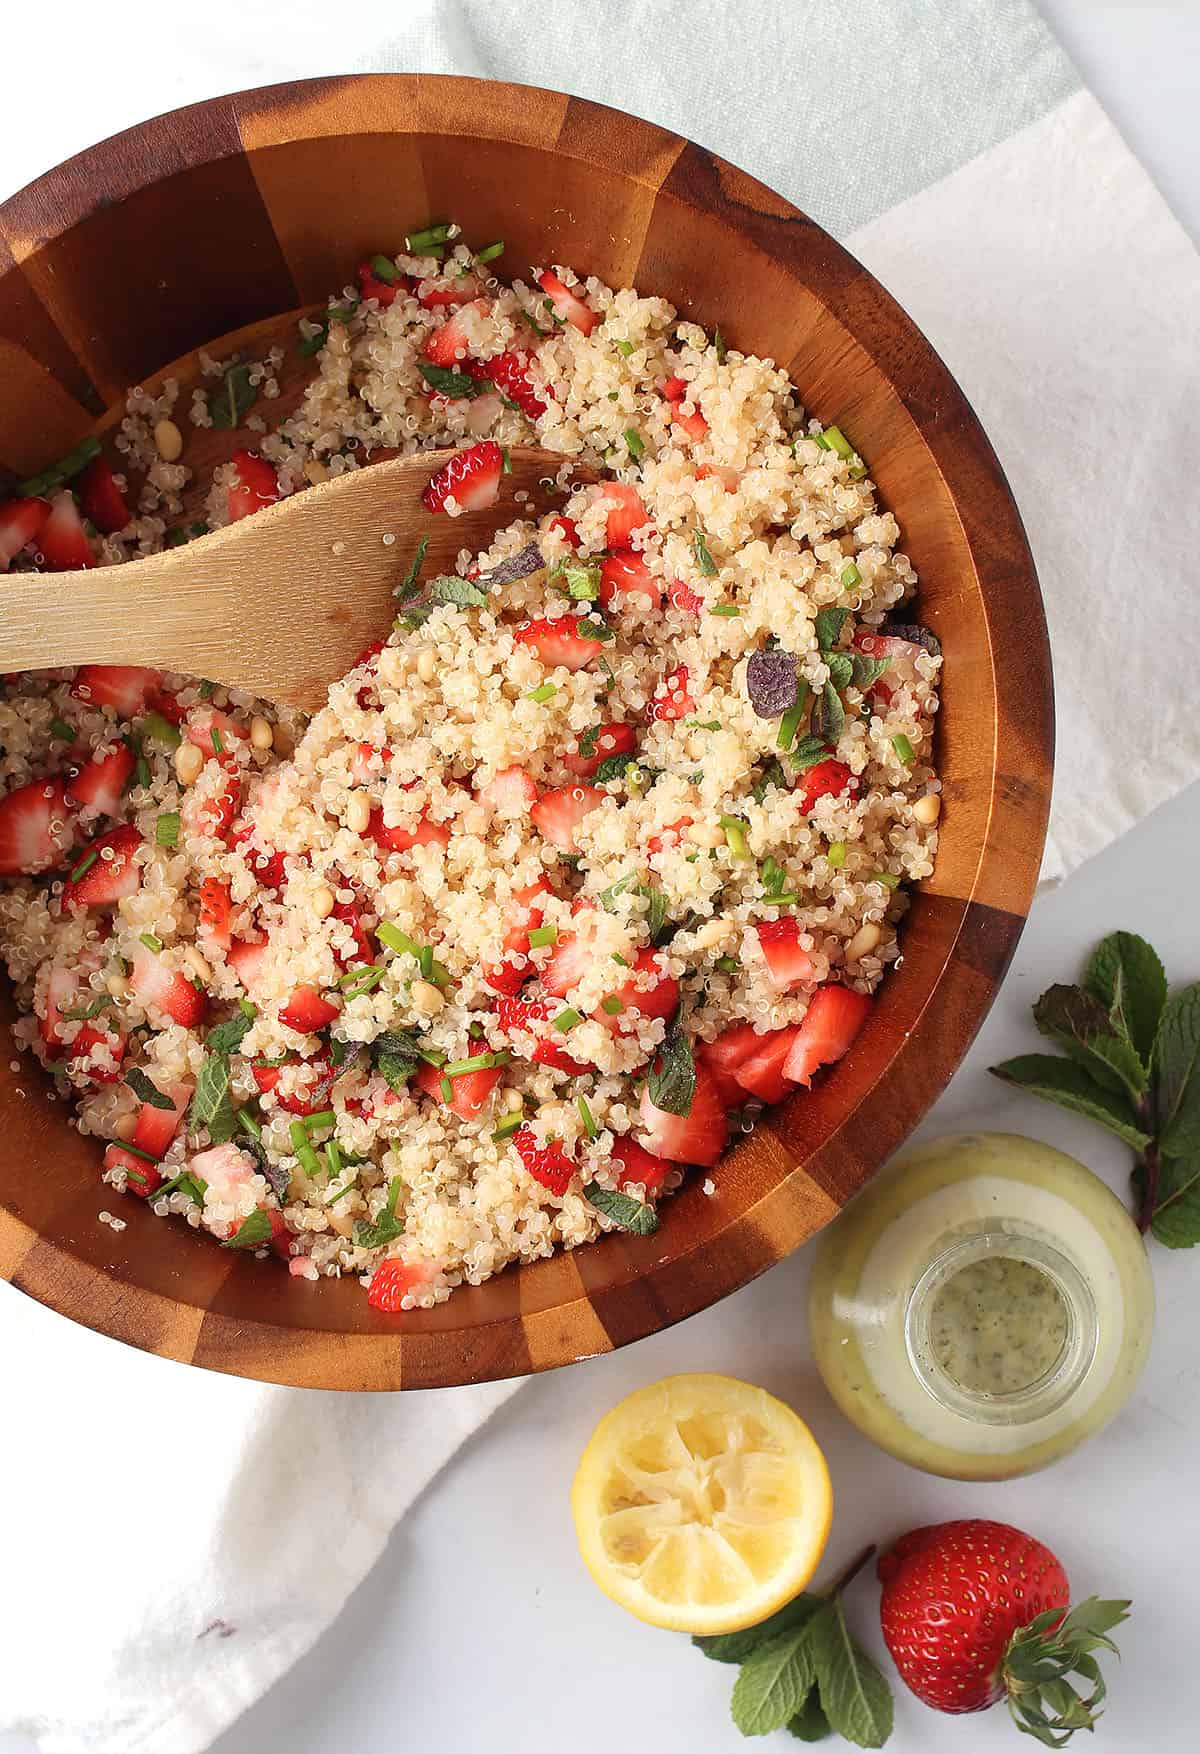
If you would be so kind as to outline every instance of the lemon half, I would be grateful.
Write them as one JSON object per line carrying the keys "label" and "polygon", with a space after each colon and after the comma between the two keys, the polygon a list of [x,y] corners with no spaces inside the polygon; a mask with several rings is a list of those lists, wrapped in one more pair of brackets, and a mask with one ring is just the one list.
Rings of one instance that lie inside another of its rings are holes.
{"label": "lemon half", "polygon": [[584,1452],[572,1487],[572,1507],[581,1555],[600,1589],[633,1614],[657,1626],[697,1634],[724,1633],[756,1624],[805,1588],[820,1561],[832,1518],[832,1491],[825,1460],[809,1429],[793,1410],[760,1388],[715,1373],[672,1376],[628,1395],[599,1423]]}

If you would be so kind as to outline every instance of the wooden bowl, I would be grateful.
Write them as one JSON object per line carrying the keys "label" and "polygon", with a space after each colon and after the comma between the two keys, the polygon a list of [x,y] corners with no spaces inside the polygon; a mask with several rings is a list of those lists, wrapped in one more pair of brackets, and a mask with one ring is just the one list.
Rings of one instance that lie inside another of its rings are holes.
{"label": "wooden bowl", "polygon": [[[812,1092],[770,1112],[716,1170],[717,1196],[704,1197],[699,1174],[665,1206],[660,1231],[642,1240],[621,1234],[460,1291],[437,1310],[390,1318],[372,1311],[356,1282],[311,1284],[229,1251],[101,1188],[98,1142],[77,1135],[38,1068],[0,1056],[0,1273],[36,1299],[90,1326],[157,1354],[275,1383],[360,1390],[455,1384],[550,1368],[625,1344],[706,1307],[787,1254],[828,1222],[938,1097],[992,1002],[1019,935],[1038,874],[1050,793],[1053,732],[1050,664],[1039,589],[1019,517],[992,449],[956,383],[921,334],[871,276],[811,220],[750,177],[681,137],[585,101],[531,88],[431,76],[367,76],[286,84],[186,108],[110,139],[42,178],[0,208],[0,460],[10,479],[38,468],[118,409],[125,387],[238,328],[294,336],[294,315],[345,283],[363,254],[396,247],[411,226],[453,216],[473,240],[505,239],[508,272],[555,260],[673,300],[689,317],[786,366],[811,412],[846,429],[867,459],[921,577],[920,617],[940,634],[946,656],[938,745],[946,813],[935,875],[917,893],[902,935],[903,956],[853,1053]],[[106,1202],[128,1222],[119,1235],[96,1220]]]}

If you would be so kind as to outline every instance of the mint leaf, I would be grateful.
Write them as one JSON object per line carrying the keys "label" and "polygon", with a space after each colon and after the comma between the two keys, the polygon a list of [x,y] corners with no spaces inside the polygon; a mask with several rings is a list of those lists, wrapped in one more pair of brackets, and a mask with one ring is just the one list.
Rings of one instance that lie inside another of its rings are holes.
{"label": "mint leaf", "polygon": [[824,1598],[806,1593],[799,1596],[757,1625],[727,1634],[692,1637],[691,1643],[711,1660],[725,1663],[741,1664],[763,1644],[806,1623],[823,1604]]}
{"label": "mint leaf", "polygon": [[406,1091],[408,1082],[420,1063],[422,1057],[419,1039],[412,1031],[392,1030],[379,1035],[370,1046],[371,1059],[376,1069],[395,1093],[400,1094]]}
{"label": "mint leaf", "polygon": [[1034,1094],[1102,1124],[1136,1150],[1141,1151],[1149,1143],[1150,1135],[1140,1128],[1136,1114],[1127,1099],[1105,1088],[1074,1062],[1047,1055],[1029,1054],[1016,1057],[990,1069],[993,1074]]}
{"label": "mint leaf", "polygon": [[254,1019],[244,1013],[240,1013],[211,1029],[206,1038],[206,1045],[212,1053],[227,1055],[237,1051],[253,1024]]}
{"label": "mint leaf", "polygon": [[652,945],[657,943],[667,922],[668,901],[665,893],[654,885],[638,885],[637,892],[647,899],[648,905],[646,919],[648,935]]}
{"label": "mint leaf", "polygon": [[478,380],[463,373],[422,360],[418,362],[418,369],[425,380],[434,391],[452,399],[473,399],[485,388],[491,388],[490,381]]}
{"label": "mint leaf", "polygon": [[410,601],[420,593],[419,581],[429,543],[429,536],[423,536],[419,542],[409,567],[400,585],[393,593],[402,604]]}
{"label": "mint leaf", "polygon": [[452,604],[462,607],[486,607],[490,600],[487,592],[477,582],[454,575],[441,575],[431,581],[427,589],[432,602],[440,604]]}
{"label": "mint leaf", "polygon": [[160,1091],[144,1071],[137,1067],[133,1067],[126,1074],[125,1081],[128,1086],[139,1099],[154,1108],[166,1111],[172,1111],[175,1105],[172,1099]]}
{"label": "mint leaf", "polygon": [[788,758],[794,770],[798,772],[806,771],[829,757],[830,751],[822,737],[809,733],[802,737],[789,754]]}
{"label": "mint leaf", "polygon": [[606,1189],[594,1180],[584,1185],[583,1194],[596,1209],[614,1221],[619,1227],[637,1235],[647,1236],[657,1230],[659,1220],[654,1206],[637,1200],[619,1190]]}
{"label": "mint leaf", "polygon": [[1155,1112],[1161,1147],[1166,1156],[1200,1155],[1200,983],[1184,989],[1168,1000],[1162,1012],[1154,1044],[1152,1060],[1155,1083]]}
{"label": "mint leaf", "polygon": [[762,803],[771,789],[787,789],[789,782],[779,759],[772,757],[763,768],[756,779],[751,794],[756,802]]}
{"label": "mint leaf", "polygon": [[[782,1727],[801,1710],[816,1678],[813,1653],[809,1643],[810,1626],[806,1624],[761,1646],[743,1663],[732,1693],[731,1710],[734,1723],[744,1735],[761,1735]],[[814,1626],[820,1618],[818,1614],[813,1621]]]}
{"label": "mint leaf", "polygon": [[353,1241],[356,1246],[369,1249],[384,1246],[403,1233],[404,1223],[394,1215],[401,1187],[401,1177],[395,1177],[389,1183],[386,1203],[375,1221],[356,1220],[353,1233]]}
{"label": "mint leaf", "polygon": [[816,614],[814,625],[819,649],[823,652],[828,651],[836,645],[850,612],[847,608],[824,608]]}
{"label": "mint leaf", "polygon": [[1089,960],[1085,975],[1085,987],[1112,1013],[1120,1000],[1120,1016],[1125,1020],[1129,1038],[1145,1064],[1149,1064],[1160,1018],[1167,1000],[1167,982],[1162,963],[1153,948],[1138,935],[1118,930],[1102,940]]}
{"label": "mint leaf", "polygon": [[254,1249],[269,1241],[272,1234],[272,1228],[269,1216],[265,1210],[257,1209],[244,1219],[234,1235],[223,1242],[221,1246],[227,1248]]}
{"label": "mint leaf", "polygon": [[842,652],[833,652],[827,658],[830,685],[839,692],[848,687],[854,678],[855,672],[854,661],[850,654]]}
{"label": "mint leaf", "polygon": [[814,734],[828,745],[835,745],[840,737],[845,723],[845,710],[836,687],[832,681],[826,683],[815,704],[811,721]]}
{"label": "mint leaf", "polygon": [[864,692],[888,669],[890,660],[886,658],[872,658],[856,651],[851,656],[853,684]]}
{"label": "mint leaf", "polygon": [[617,754],[603,759],[593,776],[593,783],[601,786],[624,778],[629,767],[638,765],[630,754]]}
{"label": "mint leaf", "polygon": [[257,400],[257,388],[249,383],[250,365],[245,363],[238,363],[230,367],[223,376],[220,389],[210,393],[207,399],[211,423],[214,429],[230,430],[241,426],[243,417]]}
{"label": "mint leaf", "polygon": [[832,1733],[830,1723],[821,1704],[818,1689],[814,1688],[801,1710],[788,1721],[786,1728],[793,1737],[805,1742],[812,1743],[823,1740]]}
{"label": "mint leaf", "polygon": [[820,1703],[832,1729],[845,1739],[864,1749],[884,1746],[893,1728],[893,1701],[886,1681],[870,1657],[857,1645],[847,1629],[841,1599],[837,1596],[822,1607],[805,1630],[820,1695]]}
{"label": "mint leaf", "polygon": [[647,1082],[647,1091],[651,1102],[661,1110],[682,1117],[690,1115],[695,1091],[696,1075],[694,1059],[689,1037],[682,1031],[678,1016],[652,1065]]}
{"label": "mint leaf", "polygon": [[1118,1034],[1102,1002],[1090,992],[1080,987],[1055,984],[1039,997],[1033,1008],[1034,1020],[1040,1032],[1063,1046],[1068,1055],[1108,1089],[1120,1094],[1126,1091],[1136,1104],[1144,1094],[1148,1080],[1146,1070],[1132,1044]]}
{"label": "mint leaf", "polygon": [[[1190,1158],[1166,1158],[1161,1162],[1155,1209],[1152,1215],[1150,1228],[1156,1239],[1169,1248],[1190,1248],[1200,1243],[1200,1153]],[[1140,1167],[1135,1173],[1135,1181],[1140,1187],[1144,1180],[1144,1172]]]}
{"label": "mint leaf", "polygon": [[230,1072],[228,1057],[219,1053],[209,1053],[202,1063],[188,1117],[188,1131],[195,1133],[207,1127],[213,1144],[229,1142],[237,1130],[237,1122],[229,1096]]}

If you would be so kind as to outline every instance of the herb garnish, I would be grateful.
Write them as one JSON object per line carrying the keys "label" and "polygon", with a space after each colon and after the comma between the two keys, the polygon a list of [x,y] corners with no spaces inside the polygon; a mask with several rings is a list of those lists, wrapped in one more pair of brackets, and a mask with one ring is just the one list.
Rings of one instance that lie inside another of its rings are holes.
{"label": "herb garnish", "polygon": [[272,1233],[272,1226],[268,1213],[260,1208],[247,1216],[232,1237],[228,1238],[221,1246],[228,1248],[247,1249],[255,1249],[270,1240]]}
{"label": "herb garnish", "polygon": [[175,1105],[172,1099],[161,1091],[140,1067],[131,1067],[125,1076],[125,1081],[130,1090],[143,1102],[151,1107],[168,1112],[173,1110]]}
{"label": "herb garnish", "polygon": [[705,534],[702,530],[696,529],[693,533],[693,550],[698,567],[703,576],[711,578],[717,576],[718,568],[709,549]]}
{"label": "herb garnish", "polygon": [[596,1210],[608,1217],[621,1228],[637,1235],[649,1235],[657,1230],[659,1221],[655,1206],[637,1200],[620,1190],[608,1189],[593,1180],[583,1185],[583,1194]]}
{"label": "herb garnish", "polygon": [[371,1249],[384,1246],[404,1232],[404,1222],[396,1217],[396,1207],[401,1188],[401,1177],[395,1177],[389,1182],[386,1204],[374,1222],[358,1219],[354,1224],[353,1240],[356,1246]]}
{"label": "herb garnish", "polygon": [[417,362],[420,374],[434,391],[451,399],[472,399],[491,386],[490,380],[478,379],[450,368],[422,360]]}
{"label": "herb garnish", "polygon": [[681,1013],[677,1011],[659,1054],[652,1064],[647,1081],[647,1092],[652,1103],[661,1110],[682,1117],[690,1114],[695,1093],[696,1071],[690,1039],[683,1030]]}
{"label": "herb garnish", "polygon": [[243,417],[257,400],[257,388],[250,383],[250,366],[245,363],[235,363],[228,368],[223,376],[220,389],[209,393],[207,401],[212,428],[226,430],[235,429],[243,423]]}

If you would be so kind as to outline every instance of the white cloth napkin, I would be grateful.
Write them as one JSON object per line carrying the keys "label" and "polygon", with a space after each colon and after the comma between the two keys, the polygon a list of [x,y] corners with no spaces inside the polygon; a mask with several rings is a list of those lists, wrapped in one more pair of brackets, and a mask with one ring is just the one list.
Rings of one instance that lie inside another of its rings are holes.
{"label": "white cloth napkin", "polygon": [[[375,66],[480,73],[559,86],[653,117],[709,143],[830,223],[908,308],[961,379],[1008,469],[1039,563],[1055,647],[1060,733],[1056,805],[1044,876],[1056,882],[1196,773],[1200,736],[1189,702],[1197,649],[1191,568],[1200,543],[1200,497],[1196,493],[1200,265],[1154,188],[1022,0],[964,0],[948,10],[906,0],[863,0],[852,9],[742,0],[731,32],[725,0],[691,0],[679,18],[654,0],[559,0],[533,17],[525,0],[361,0],[330,47],[328,6],[298,4],[284,21],[269,0],[214,0],[186,56],[178,55],[177,22],[142,0],[122,8],[122,79],[96,77],[111,61],[111,18],[68,0],[69,50],[56,56],[54,140],[46,142],[44,92],[17,83],[0,118],[1,161],[13,183],[154,110],[250,84],[330,71],[330,55]],[[0,1458],[6,1588],[0,1592],[0,1726],[27,1729],[48,1754],[196,1754],[318,1638],[429,1478],[514,1387],[501,1385],[415,1396],[363,1397],[263,1388],[148,1358],[71,1325],[0,1284],[5,1400]],[[6,24],[13,66],[42,64],[44,19],[27,7]],[[853,61],[865,41],[877,58],[869,77]]]}

